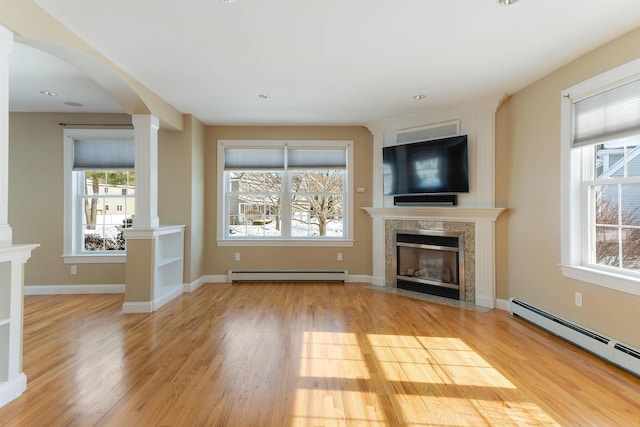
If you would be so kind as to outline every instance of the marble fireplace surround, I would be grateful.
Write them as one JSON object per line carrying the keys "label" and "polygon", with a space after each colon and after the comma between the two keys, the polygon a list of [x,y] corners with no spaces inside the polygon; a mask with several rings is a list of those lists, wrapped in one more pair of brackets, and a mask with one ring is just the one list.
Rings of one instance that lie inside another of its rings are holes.
{"label": "marble fireplace surround", "polygon": [[467,222],[438,221],[424,220],[390,219],[385,221],[385,287],[397,287],[393,280],[393,259],[396,249],[393,239],[393,234],[395,230],[426,231],[449,231],[462,232],[464,236],[464,273],[463,275],[464,281],[461,285],[464,290],[464,300],[475,302],[475,296],[475,224]]}
{"label": "marble fireplace surround", "polygon": [[463,231],[465,238],[465,275],[464,292],[466,301],[482,307],[494,308],[496,304],[495,289],[495,221],[504,209],[500,208],[427,207],[398,207],[378,208],[364,207],[372,218],[373,262],[373,271],[372,284],[387,287],[396,287],[392,280],[392,257],[395,250],[392,246],[393,238],[392,234],[394,229],[413,230],[432,230]]}

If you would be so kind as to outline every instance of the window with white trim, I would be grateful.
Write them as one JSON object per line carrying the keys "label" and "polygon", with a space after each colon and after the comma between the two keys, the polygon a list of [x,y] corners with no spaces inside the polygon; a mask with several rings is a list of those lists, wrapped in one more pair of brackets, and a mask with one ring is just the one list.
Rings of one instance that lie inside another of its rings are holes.
{"label": "window with white trim", "polygon": [[133,130],[83,130],[65,129],[64,134],[65,171],[64,260],[71,263],[94,262],[124,262],[126,250],[126,242],[123,229],[130,228],[135,211],[135,192],[134,149]]}
{"label": "window with white trim", "polygon": [[301,243],[299,242],[351,242],[351,200],[349,192],[352,170],[352,141],[218,141],[218,166],[220,205],[224,208],[218,226],[218,243],[250,241]]}
{"label": "window with white trim", "polygon": [[562,94],[562,262],[562,271],[566,276],[634,294],[640,295],[640,59],[622,66],[567,89]]}

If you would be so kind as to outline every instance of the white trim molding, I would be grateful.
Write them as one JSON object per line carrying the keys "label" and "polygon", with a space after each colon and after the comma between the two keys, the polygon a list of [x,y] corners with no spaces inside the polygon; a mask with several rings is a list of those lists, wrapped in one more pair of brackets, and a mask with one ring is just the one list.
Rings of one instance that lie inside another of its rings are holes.
{"label": "white trim molding", "polygon": [[28,285],[24,286],[24,295],[51,295],[74,294],[123,294],[125,290],[125,284],[79,284],[77,285]]}
{"label": "white trim molding", "polygon": [[144,301],[142,302],[127,302],[123,303],[122,308],[122,313],[128,314],[135,313],[153,313],[153,303],[150,301]]}

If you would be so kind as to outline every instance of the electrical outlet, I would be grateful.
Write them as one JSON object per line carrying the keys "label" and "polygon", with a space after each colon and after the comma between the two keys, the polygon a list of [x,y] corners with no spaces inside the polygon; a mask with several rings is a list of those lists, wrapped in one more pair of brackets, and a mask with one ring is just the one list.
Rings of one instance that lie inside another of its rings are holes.
{"label": "electrical outlet", "polygon": [[240,261],[240,253],[235,253],[235,261]]}
{"label": "electrical outlet", "polygon": [[582,307],[582,294],[579,292],[575,292],[575,305],[578,307]]}
{"label": "electrical outlet", "polygon": [[343,259],[342,253],[340,252],[338,252],[337,255],[337,261],[342,261]]}
{"label": "electrical outlet", "polygon": [[76,275],[77,273],[77,266],[75,265],[71,265],[70,270],[70,274],[72,275]]}

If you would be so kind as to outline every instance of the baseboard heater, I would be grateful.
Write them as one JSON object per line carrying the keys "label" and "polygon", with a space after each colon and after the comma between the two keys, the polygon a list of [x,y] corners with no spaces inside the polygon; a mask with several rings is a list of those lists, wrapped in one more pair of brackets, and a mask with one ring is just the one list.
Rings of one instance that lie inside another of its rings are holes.
{"label": "baseboard heater", "polygon": [[637,376],[640,376],[640,351],[627,345],[556,316],[520,300],[511,298],[509,302],[509,310],[511,314],[516,315],[594,354],[613,363]]}
{"label": "baseboard heater", "polygon": [[228,275],[228,280],[233,282],[244,281],[266,281],[270,282],[277,281],[338,281],[345,282],[349,273],[345,270],[253,270],[229,270]]}

